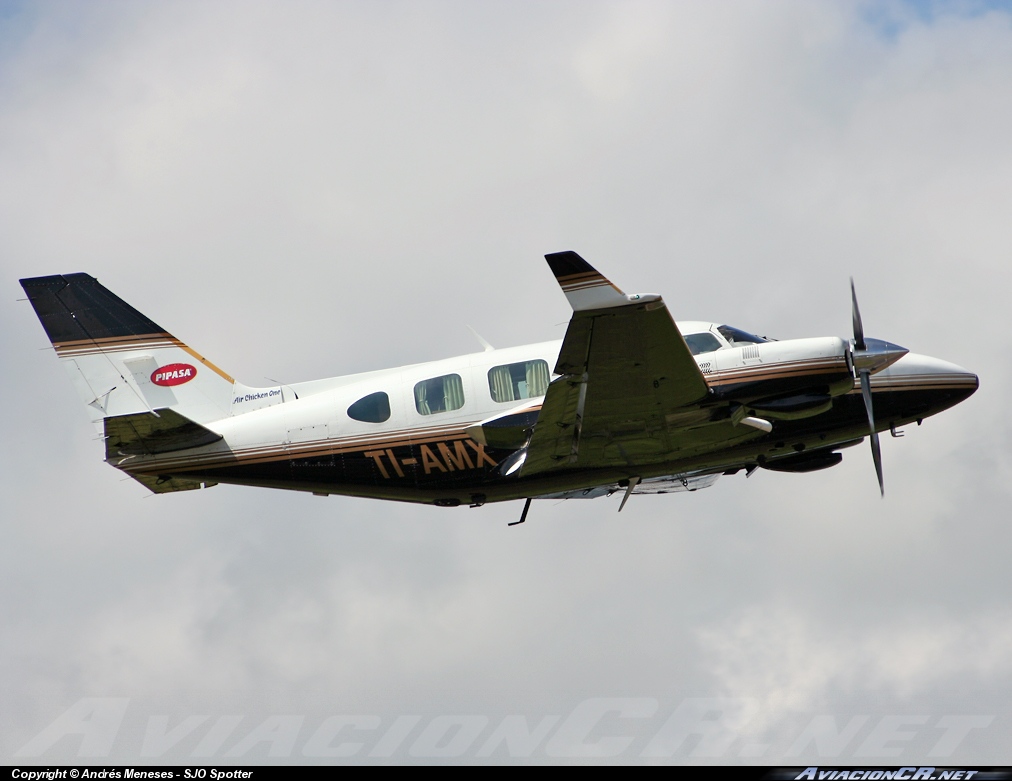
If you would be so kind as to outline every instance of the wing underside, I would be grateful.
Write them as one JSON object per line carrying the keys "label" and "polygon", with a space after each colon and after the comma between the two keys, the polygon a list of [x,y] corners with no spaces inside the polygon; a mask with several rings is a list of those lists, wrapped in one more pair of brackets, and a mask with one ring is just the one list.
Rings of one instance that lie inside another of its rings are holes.
{"label": "wing underside", "polygon": [[708,422],[709,412],[699,407],[708,398],[709,388],[660,296],[626,296],[574,252],[546,256],[574,309],[555,371],[562,376],[551,384],[533,432],[523,470],[524,475],[574,465],[581,468],[626,467],[665,460],[679,446],[677,432]]}

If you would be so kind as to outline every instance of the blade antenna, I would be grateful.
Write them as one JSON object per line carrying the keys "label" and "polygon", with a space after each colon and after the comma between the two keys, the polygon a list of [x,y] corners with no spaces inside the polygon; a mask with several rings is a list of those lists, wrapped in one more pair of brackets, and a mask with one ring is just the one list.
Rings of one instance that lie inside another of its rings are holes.
{"label": "blade antenna", "polygon": [[636,486],[640,483],[641,479],[640,477],[631,477],[620,505],[618,512],[621,512],[634,490]]}
{"label": "blade antenna", "polygon": [[482,346],[485,352],[493,351],[496,349],[476,331],[473,327],[468,324],[465,324],[468,329],[476,339]]}

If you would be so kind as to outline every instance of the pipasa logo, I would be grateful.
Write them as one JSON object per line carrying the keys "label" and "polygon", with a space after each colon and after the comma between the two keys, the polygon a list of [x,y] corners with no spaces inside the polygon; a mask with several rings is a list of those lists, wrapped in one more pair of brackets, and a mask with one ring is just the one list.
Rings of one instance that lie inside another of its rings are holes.
{"label": "pipasa logo", "polygon": [[188,364],[175,363],[161,367],[152,372],[150,379],[156,385],[165,387],[181,385],[193,379],[196,375],[197,371],[195,367]]}

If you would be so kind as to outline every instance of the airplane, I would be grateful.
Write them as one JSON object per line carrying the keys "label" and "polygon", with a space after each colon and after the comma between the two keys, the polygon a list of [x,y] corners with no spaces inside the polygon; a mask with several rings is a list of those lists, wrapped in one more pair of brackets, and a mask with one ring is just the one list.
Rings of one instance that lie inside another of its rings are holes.
{"label": "airplane", "polygon": [[83,272],[19,280],[105,444],[105,461],[157,494],[203,488],[221,483],[424,503],[449,507],[525,499],[519,523],[525,522],[532,499],[592,498],[622,493],[620,512],[632,495],[692,491],[712,486],[721,476],[764,471],[806,473],[840,464],[843,450],[869,438],[880,492],[885,496],[879,433],[917,422],[957,404],[977,391],[979,378],[962,367],[866,336],[851,279],[853,338],[821,337],[775,341],[717,322],[675,322],[660,295],[625,294],[573,250],[544,256],[573,311],[564,339],[503,349],[491,349],[463,356],[335,378],[263,387],[245,386]]}

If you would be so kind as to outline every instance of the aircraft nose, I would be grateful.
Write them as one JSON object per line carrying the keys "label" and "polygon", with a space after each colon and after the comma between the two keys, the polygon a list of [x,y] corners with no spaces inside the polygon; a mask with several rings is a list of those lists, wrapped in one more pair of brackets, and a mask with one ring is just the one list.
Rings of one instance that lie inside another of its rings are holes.
{"label": "aircraft nose", "polygon": [[964,382],[973,382],[975,389],[979,381],[977,375],[956,364],[929,356],[909,353],[902,362],[903,368],[914,369],[919,373],[930,377],[936,380],[940,380]]}
{"label": "aircraft nose", "polygon": [[956,364],[929,356],[912,353],[908,353],[872,378],[873,385],[878,382],[894,390],[927,391],[947,406],[951,406],[967,398],[979,388],[979,379],[976,374]]}

